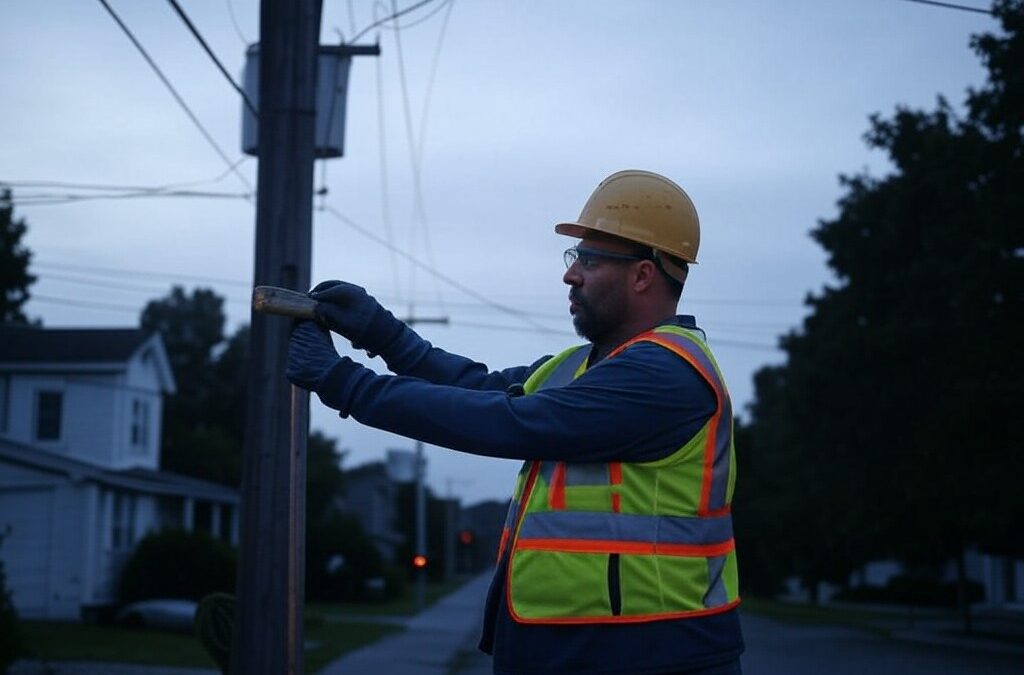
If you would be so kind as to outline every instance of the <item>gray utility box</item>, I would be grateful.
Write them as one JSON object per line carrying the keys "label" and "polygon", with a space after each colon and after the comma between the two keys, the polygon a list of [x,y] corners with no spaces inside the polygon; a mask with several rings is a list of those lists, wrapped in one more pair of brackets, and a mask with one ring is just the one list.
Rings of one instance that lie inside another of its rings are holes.
{"label": "gray utility box", "polygon": [[[317,66],[316,125],[315,157],[320,158],[334,158],[343,156],[347,92],[347,86],[352,57],[355,53],[362,53],[362,49],[343,46],[320,46]],[[259,110],[260,47],[258,43],[249,46],[246,55],[246,63],[243,78],[243,88],[249,100]],[[259,156],[258,145],[259,132],[257,119],[243,100],[242,105],[243,122],[242,127],[242,151],[248,155]]]}

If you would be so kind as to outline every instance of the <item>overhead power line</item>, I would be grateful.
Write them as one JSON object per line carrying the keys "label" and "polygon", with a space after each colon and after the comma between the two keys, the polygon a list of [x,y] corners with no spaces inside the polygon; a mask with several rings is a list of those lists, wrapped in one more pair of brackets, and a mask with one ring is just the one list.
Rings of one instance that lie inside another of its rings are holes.
{"label": "overhead power line", "polygon": [[321,208],[340,221],[361,234],[383,246],[393,250],[412,264],[457,290],[479,301],[504,313],[526,322],[543,331],[550,332],[558,332],[537,322],[526,312],[496,302],[437,270],[391,244],[368,229],[360,225],[331,206],[327,205]]}
{"label": "overhead power line", "polygon": [[[139,316],[144,310],[146,303],[137,306],[68,298],[63,298],[37,294],[31,294],[30,300],[46,304],[53,304],[83,309],[124,312]],[[459,327],[508,332],[530,333],[550,335],[559,335],[567,337],[576,337],[571,331],[515,325],[511,326],[498,324],[466,321],[454,321],[450,324]],[[716,339],[712,338],[710,342],[717,347],[742,349],[762,351],[779,351],[779,347],[758,343],[743,341]],[[234,299],[228,298],[228,302],[242,302]]]}
{"label": "overhead power line", "polygon": [[91,301],[77,300],[66,298],[58,298],[44,295],[34,294],[30,294],[30,300],[52,304],[56,304],[81,308],[98,309],[137,313],[141,313],[142,307],[134,307],[126,305]]}
{"label": "overhead power line", "polygon": [[[64,285],[100,287],[124,292],[150,295],[167,293],[171,280],[151,282],[141,281],[137,278],[118,276],[93,271],[68,273],[62,270],[52,271],[50,266],[44,265],[42,270],[37,266],[32,267],[40,285],[48,285],[52,282]],[[743,334],[761,337],[775,336],[786,331],[787,327],[776,324],[748,322],[709,321],[705,326],[713,335],[732,334]],[[493,307],[476,302],[453,302],[445,304],[457,310],[459,315],[477,315],[480,310],[494,311]],[[567,312],[524,311],[523,314],[534,318],[564,322],[569,316]],[[228,302],[247,306],[249,295],[221,291]],[[390,304],[400,299],[394,296],[378,295],[379,300]],[[461,326],[471,327],[479,325],[456,318],[452,323]],[[532,331],[537,329],[519,326],[508,329]],[[238,280],[237,285],[249,288],[247,283]],[[198,278],[205,282],[209,279]],[[573,334],[563,330],[568,335]]]}
{"label": "overhead power line", "polygon": [[154,186],[103,184],[50,180],[6,180],[0,179],[0,184],[14,188],[56,188],[78,190],[111,191],[122,192],[149,192],[156,193],[219,182],[231,173],[233,169],[250,158],[244,155],[224,171],[212,178],[187,181]]}
{"label": "overhead power line", "polygon": [[158,272],[150,270],[145,270],[58,263],[37,260],[33,260],[31,266],[90,274],[106,274],[125,277],[146,278],[161,280],[169,279],[195,283],[218,284],[224,284],[252,288],[252,282],[238,279],[208,276],[190,275],[168,272]]}
{"label": "overhead power line", "polygon": [[255,106],[241,87],[236,83],[187,15],[176,0],[168,0],[169,3],[210,58],[228,82],[242,98],[246,105],[256,118],[259,119],[259,114]]}
{"label": "overhead power line", "polygon": [[254,189],[251,183],[237,170],[236,163],[232,162],[220,147],[157,65],[142,45],[109,4],[106,0],[98,0],[129,39],[168,89],[179,105],[210,145],[250,191]]}
{"label": "overhead power line", "polygon": [[242,31],[235,15],[232,0],[226,0],[228,14],[231,22],[236,34],[242,42],[245,47],[251,42],[245,36]]}
{"label": "overhead power line", "polygon": [[410,22],[400,25],[388,26],[381,26],[394,31],[407,30],[426,22],[438,14],[447,6],[453,4],[454,0],[442,0],[437,6],[421,17]]}
{"label": "overhead power line", "polygon": [[12,197],[12,203],[25,206],[51,205],[103,199],[120,199],[181,197],[198,198],[237,199],[249,200],[250,196],[246,193],[225,193],[181,190],[167,191],[153,191],[146,190],[117,194],[75,194],[41,193]]}
{"label": "overhead power line", "polygon": [[991,10],[982,8],[968,6],[952,3],[943,2],[934,0],[905,0],[905,1],[951,9],[984,14],[994,16],[994,14]]}
{"label": "overhead power line", "polygon": [[[395,41],[401,94],[403,106],[404,118],[413,182],[413,208],[415,220],[410,239],[414,256],[417,251],[417,235],[422,233],[426,255],[430,267],[435,267],[428,220],[426,214],[423,197],[421,169],[421,157],[415,136],[405,70],[401,36],[400,32],[395,32]],[[415,287],[415,265],[410,270],[410,289]],[[435,275],[434,282],[438,300],[442,307],[440,289],[437,283],[438,279]],[[427,113],[428,97],[423,110],[424,119]],[[392,9],[397,8],[397,0],[392,0]],[[393,15],[397,17],[399,12],[395,11]]]}
{"label": "overhead power line", "polygon": [[374,28],[380,25],[409,13],[434,1],[435,0],[422,0],[379,20],[375,21],[356,33],[349,43],[355,43],[361,37]]}

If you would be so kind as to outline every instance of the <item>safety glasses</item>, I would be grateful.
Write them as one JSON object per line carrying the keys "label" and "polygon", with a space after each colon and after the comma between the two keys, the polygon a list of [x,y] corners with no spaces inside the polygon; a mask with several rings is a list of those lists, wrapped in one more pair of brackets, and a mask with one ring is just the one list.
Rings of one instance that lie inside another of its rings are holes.
{"label": "safety glasses", "polygon": [[600,259],[623,261],[632,261],[649,260],[649,257],[638,256],[634,255],[617,253],[575,246],[568,249],[564,252],[563,257],[564,262],[567,269],[572,266],[575,262],[579,262],[581,266],[584,270],[592,270],[597,266]]}

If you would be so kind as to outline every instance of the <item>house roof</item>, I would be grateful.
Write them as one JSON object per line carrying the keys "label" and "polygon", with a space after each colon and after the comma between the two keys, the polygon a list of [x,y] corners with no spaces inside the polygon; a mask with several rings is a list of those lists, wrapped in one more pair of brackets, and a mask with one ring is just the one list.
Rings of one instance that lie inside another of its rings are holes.
{"label": "house roof", "polygon": [[6,461],[50,473],[65,476],[75,481],[86,480],[106,485],[149,494],[180,496],[235,504],[239,502],[238,491],[223,485],[170,472],[137,468],[117,470],[100,467],[6,438],[0,436],[0,461]]}
{"label": "house roof", "polygon": [[0,360],[35,363],[61,363],[100,362],[121,363],[127,361],[150,336],[150,332],[140,329],[106,328],[99,329],[83,328],[56,329],[18,326],[2,326],[0,330]]}

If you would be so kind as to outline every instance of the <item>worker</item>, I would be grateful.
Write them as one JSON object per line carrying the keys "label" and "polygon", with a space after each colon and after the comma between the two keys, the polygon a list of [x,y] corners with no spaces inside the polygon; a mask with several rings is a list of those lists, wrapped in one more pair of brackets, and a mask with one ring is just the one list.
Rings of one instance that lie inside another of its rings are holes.
{"label": "worker", "polygon": [[[296,324],[289,347],[287,374],[292,383],[316,393],[326,405],[366,425],[458,451],[524,461],[510,503],[486,606],[480,648],[492,655],[495,674],[568,673],[739,673],[742,648],[736,557],[730,514],[735,472],[730,399],[720,371],[693,316],[676,316],[677,304],[699,244],[699,221],[691,200],[679,186],[659,174],[632,170],[613,174],[599,184],[576,221],[556,224],[555,231],[579,241],[564,253],[570,312],[576,332],[588,342],[525,366],[490,372],[487,366],[433,347],[356,285],[338,281],[324,282],[312,290],[318,320]],[[337,354],[326,328],[348,338],[353,346],[382,357],[393,375],[381,375]]]}

